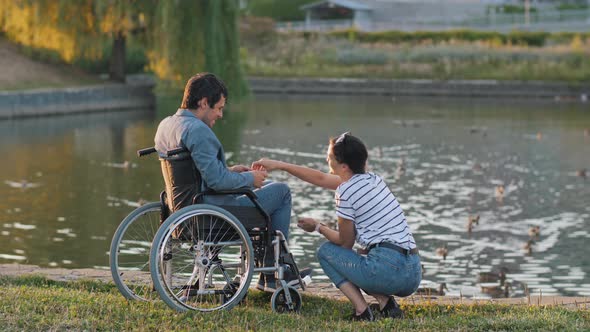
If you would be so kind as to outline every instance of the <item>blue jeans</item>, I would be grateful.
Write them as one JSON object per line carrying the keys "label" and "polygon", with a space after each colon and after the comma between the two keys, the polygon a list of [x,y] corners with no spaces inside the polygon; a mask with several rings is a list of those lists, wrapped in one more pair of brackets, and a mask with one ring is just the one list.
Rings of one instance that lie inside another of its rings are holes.
{"label": "blue jeans", "polygon": [[394,295],[403,297],[411,295],[418,287],[422,279],[420,259],[419,255],[405,255],[393,249],[382,247],[377,247],[370,250],[367,256],[361,255],[352,250],[341,247],[330,242],[326,242],[318,249],[317,254],[320,264],[326,274],[337,287],[347,281],[357,286],[369,294]]}
{"label": "blue jeans", "polygon": [[[258,201],[266,212],[270,215],[271,221],[271,231],[280,230],[284,235],[286,239],[288,239],[291,216],[291,209],[292,205],[291,194],[289,187],[286,184],[277,182],[267,182],[260,188],[254,191],[258,197]],[[244,206],[255,206],[247,196],[240,196],[235,201],[235,205]]]}

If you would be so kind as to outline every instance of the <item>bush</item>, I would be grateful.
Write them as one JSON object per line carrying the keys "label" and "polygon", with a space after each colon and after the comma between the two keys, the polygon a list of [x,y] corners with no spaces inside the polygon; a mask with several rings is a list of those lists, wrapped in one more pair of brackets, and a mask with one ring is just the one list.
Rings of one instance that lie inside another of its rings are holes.
{"label": "bush", "polygon": [[400,43],[404,42],[415,43],[426,41],[431,41],[434,43],[444,42],[453,40],[474,42],[478,41],[495,42],[499,41],[503,44],[508,44],[539,47],[544,45],[551,34],[546,32],[536,32],[514,31],[507,34],[503,34],[498,32],[488,31],[464,30],[434,31],[418,31],[414,32],[396,31],[372,32],[364,32],[348,29],[328,33],[331,37],[351,39],[361,42],[370,43]]}
{"label": "bush", "polygon": [[264,45],[272,44],[276,41],[277,35],[275,28],[275,21],[272,19],[267,17],[241,16],[239,22],[239,31],[241,42],[247,45],[257,45],[266,44]]}
{"label": "bush", "polygon": [[382,65],[388,62],[389,58],[388,54],[383,51],[372,50],[368,49],[363,49],[353,48],[351,49],[341,49],[337,50],[336,55],[336,63],[344,65],[355,65],[359,64],[374,65]]}
{"label": "bush", "polygon": [[305,15],[304,11],[300,10],[300,7],[307,4],[315,2],[317,0],[250,0],[248,3],[245,14],[262,17],[269,17],[277,21],[300,21],[305,19]]}

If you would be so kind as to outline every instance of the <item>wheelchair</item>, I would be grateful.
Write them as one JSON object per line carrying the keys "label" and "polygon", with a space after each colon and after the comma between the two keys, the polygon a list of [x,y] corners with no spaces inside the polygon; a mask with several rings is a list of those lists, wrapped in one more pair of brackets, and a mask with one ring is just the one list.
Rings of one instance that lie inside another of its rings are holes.
{"label": "wheelchair", "polygon": [[[147,203],[134,210],[121,222],[112,239],[109,255],[111,273],[116,286],[124,297],[130,300],[148,301],[155,300],[158,296],[170,307],[178,311],[194,310],[204,312],[231,309],[243,300],[255,273],[275,274],[276,288],[271,297],[271,307],[276,312],[298,312],[303,304],[299,289],[304,290],[310,279],[303,280],[283,234],[279,231],[270,232],[270,217],[257,200],[256,193],[248,188],[219,191],[200,192],[201,177],[186,149],[180,148],[167,152],[165,157],[159,157],[167,189],[160,194],[160,201]],[[203,198],[207,195],[246,195],[252,202],[254,207],[203,204]],[[137,151],[140,157],[157,152],[153,147]],[[272,255],[273,265],[265,267],[265,255]],[[289,273],[297,278],[289,282],[285,279]]]}

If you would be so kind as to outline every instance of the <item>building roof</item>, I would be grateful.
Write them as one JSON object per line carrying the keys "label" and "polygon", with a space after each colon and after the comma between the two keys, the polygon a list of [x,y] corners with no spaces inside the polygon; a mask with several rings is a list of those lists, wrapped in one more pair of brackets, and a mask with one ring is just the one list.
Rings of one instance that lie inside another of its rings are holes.
{"label": "building roof", "polygon": [[329,5],[331,4],[337,6],[348,8],[354,10],[372,10],[372,8],[362,3],[352,0],[326,0],[322,1],[319,1],[309,4],[300,7],[301,10],[308,10],[325,5]]}

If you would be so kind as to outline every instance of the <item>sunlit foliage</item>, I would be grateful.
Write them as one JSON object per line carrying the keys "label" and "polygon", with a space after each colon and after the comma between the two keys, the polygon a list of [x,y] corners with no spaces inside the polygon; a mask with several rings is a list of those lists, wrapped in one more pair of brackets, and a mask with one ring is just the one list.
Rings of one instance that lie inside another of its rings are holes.
{"label": "sunlit foliage", "polygon": [[[113,0],[0,0],[0,30],[9,39],[29,49],[54,55],[53,57],[67,63],[94,62],[125,56],[125,41],[131,38],[142,47],[148,58],[147,69],[152,71],[163,80],[178,82],[185,81],[188,76],[200,71],[215,72],[229,84],[233,96],[246,94],[247,88],[240,69],[239,56],[239,45],[236,21],[238,14],[236,0],[182,0],[178,1],[144,0],[117,1]],[[122,46],[124,51],[115,54]]]}

